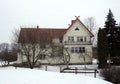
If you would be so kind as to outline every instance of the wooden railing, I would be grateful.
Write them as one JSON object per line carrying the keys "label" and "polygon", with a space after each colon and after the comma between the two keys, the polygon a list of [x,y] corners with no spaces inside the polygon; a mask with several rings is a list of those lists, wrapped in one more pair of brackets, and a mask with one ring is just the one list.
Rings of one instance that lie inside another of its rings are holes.
{"label": "wooden railing", "polygon": [[83,68],[76,67],[72,68],[68,68],[60,69],[60,73],[76,73],[74,74],[81,73],[85,73],[85,74],[89,73],[94,74],[95,79],[96,78],[96,74],[99,73],[97,69],[91,69],[85,68],[87,69]]}
{"label": "wooden railing", "polygon": [[86,45],[90,45],[93,44],[89,41],[83,42],[71,41],[65,41],[64,44],[72,44],[70,45],[75,44],[79,44]]}

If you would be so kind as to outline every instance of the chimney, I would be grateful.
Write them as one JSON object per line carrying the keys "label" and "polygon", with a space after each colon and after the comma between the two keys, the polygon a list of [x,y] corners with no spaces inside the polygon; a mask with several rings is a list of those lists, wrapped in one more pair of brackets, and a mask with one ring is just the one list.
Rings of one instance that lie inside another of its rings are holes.
{"label": "chimney", "polygon": [[37,30],[39,28],[38,24],[37,26]]}

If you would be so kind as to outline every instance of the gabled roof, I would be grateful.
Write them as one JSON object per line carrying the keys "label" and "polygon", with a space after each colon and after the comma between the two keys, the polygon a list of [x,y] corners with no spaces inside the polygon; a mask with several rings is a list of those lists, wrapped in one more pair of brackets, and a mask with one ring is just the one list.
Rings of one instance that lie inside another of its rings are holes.
{"label": "gabled roof", "polygon": [[[89,30],[82,22],[79,18],[79,16],[77,17],[76,15],[76,19],[71,21],[71,25],[68,27],[68,31],[76,21],[79,21],[82,26],[90,33],[91,37],[93,37],[94,36],[90,30],[89,32]],[[67,31],[66,30],[66,32],[67,32]]]}
{"label": "gabled roof", "polygon": [[47,42],[51,43],[53,38],[62,38],[64,34],[67,29],[59,29],[55,28],[57,29],[51,28],[48,29],[44,28],[21,28],[20,34],[18,42],[21,43],[30,43],[34,42],[32,43],[37,42],[37,43],[40,42]]}
{"label": "gabled roof", "polygon": [[45,42],[52,43],[52,39],[55,38],[62,38],[67,31],[68,30],[70,29],[73,24],[77,21],[79,21],[88,32],[89,32],[92,38],[93,35],[88,29],[80,20],[77,16],[75,20],[72,20],[72,21],[71,25],[67,28],[39,28],[37,25],[37,28],[21,28],[19,37],[18,42],[21,43],[36,43],[34,42],[38,43],[41,42]]}

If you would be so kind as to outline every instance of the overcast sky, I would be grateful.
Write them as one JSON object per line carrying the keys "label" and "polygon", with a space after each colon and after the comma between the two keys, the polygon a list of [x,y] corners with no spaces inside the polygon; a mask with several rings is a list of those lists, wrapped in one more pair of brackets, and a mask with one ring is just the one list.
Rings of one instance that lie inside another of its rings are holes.
{"label": "overcast sky", "polygon": [[0,43],[5,42],[11,42],[12,35],[12,31],[16,28],[20,29],[20,26],[25,27],[34,27],[38,25],[40,26],[38,27],[45,27],[50,28],[48,27],[63,28],[67,28],[70,23],[72,19],[75,19],[75,16],[80,16],[80,20],[84,22],[84,19],[88,17],[93,17],[96,19],[96,23],[98,26],[99,27],[103,27],[106,19],[106,14],[107,16],[109,8],[111,9],[115,17],[115,19],[119,24],[120,20],[120,0],[0,0]]}

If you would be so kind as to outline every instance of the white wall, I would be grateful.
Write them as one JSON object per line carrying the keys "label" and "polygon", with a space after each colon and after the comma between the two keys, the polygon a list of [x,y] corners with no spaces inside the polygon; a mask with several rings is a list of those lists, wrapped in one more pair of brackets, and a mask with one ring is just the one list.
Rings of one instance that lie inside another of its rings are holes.
{"label": "white wall", "polygon": [[[86,31],[86,29],[79,21],[78,19],[68,30],[64,36],[63,39],[63,43],[65,47],[68,47],[71,58],[70,63],[82,63],[84,62],[83,57],[80,53],[71,53],[71,48],[74,47],[85,47],[85,51],[86,51],[88,55],[84,55],[86,59],[86,63],[92,63],[92,44],[90,42],[91,36],[90,31],[89,33],[87,29]],[[49,63],[54,64],[59,63],[63,63],[62,58],[58,57],[59,58],[53,58],[55,59],[47,57],[47,59],[43,60],[39,60],[40,63]],[[85,36],[87,37],[86,42],[85,42],[79,43],[81,42],[77,43],[77,37],[79,36]],[[74,40],[75,42],[73,43],[65,44],[66,41],[68,41],[68,36],[74,36]],[[20,54],[18,54],[18,62],[26,61],[26,57],[24,56],[21,58]],[[55,38],[54,37],[53,42],[58,43],[59,43],[59,38]],[[77,32],[75,29],[77,26],[79,29]]]}

